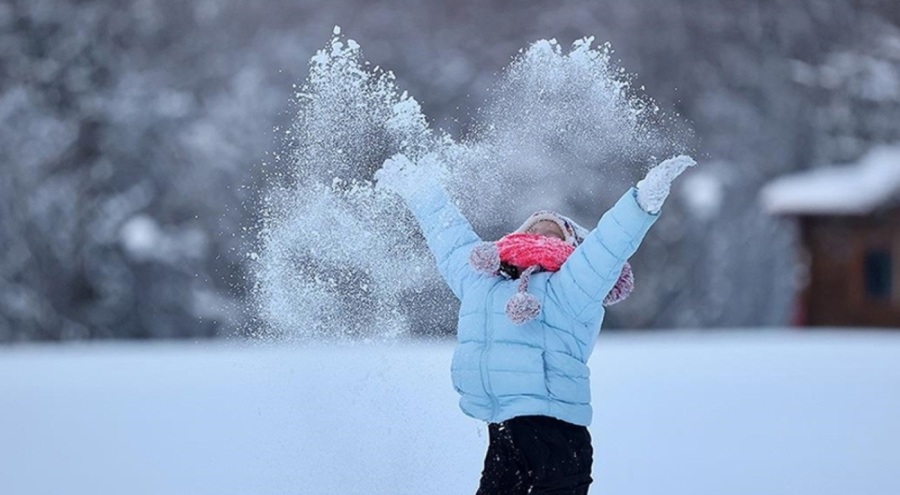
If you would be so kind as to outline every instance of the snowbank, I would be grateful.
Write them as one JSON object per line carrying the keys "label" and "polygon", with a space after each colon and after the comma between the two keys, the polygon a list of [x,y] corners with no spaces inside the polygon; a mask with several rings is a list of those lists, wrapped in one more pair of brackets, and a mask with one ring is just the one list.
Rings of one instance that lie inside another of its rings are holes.
{"label": "snowbank", "polygon": [[[256,495],[275,494],[474,494],[486,441],[485,426],[460,414],[449,380],[450,344],[410,344],[296,348],[195,344],[163,344],[18,347],[0,350],[0,494]],[[603,335],[592,362],[596,411],[592,429],[596,451],[593,494],[847,495],[900,493],[900,333],[815,333],[757,331],[725,334]]]}

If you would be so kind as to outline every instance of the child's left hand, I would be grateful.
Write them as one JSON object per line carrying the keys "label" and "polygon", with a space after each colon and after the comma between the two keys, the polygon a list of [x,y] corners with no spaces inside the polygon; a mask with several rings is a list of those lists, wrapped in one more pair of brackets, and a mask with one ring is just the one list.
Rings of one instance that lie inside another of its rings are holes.
{"label": "child's left hand", "polygon": [[671,183],[683,172],[688,168],[697,164],[690,156],[681,155],[666,160],[649,171],[646,177],[637,183],[637,200],[642,209],[648,213],[655,214],[659,212],[670,191]]}

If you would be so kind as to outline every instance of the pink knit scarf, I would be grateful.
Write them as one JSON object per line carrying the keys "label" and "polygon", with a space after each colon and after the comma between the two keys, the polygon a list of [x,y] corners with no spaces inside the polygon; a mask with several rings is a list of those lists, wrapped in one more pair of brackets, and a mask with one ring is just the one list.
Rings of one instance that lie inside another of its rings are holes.
{"label": "pink knit scarf", "polygon": [[[518,278],[519,284],[518,291],[509,300],[506,306],[506,314],[515,324],[522,324],[534,320],[541,312],[541,303],[537,297],[527,292],[530,276],[540,270],[554,272],[558,271],[576,248],[562,240],[537,234],[512,233],[494,242],[484,242],[474,248],[470,253],[470,265],[482,273],[500,274],[502,265],[510,265],[518,270],[514,275],[504,272],[513,278]],[[630,265],[626,262],[615,285],[602,302],[604,306],[609,306],[627,298],[634,288],[634,280]]]}
{"label": "pink knit scarf", "polygon": [[545,271],[557,272],[576,248],[558,238],[526,233],[514,233],[503,237],[496,242],[501,261],[523,270],[533,266],[538,265]]}

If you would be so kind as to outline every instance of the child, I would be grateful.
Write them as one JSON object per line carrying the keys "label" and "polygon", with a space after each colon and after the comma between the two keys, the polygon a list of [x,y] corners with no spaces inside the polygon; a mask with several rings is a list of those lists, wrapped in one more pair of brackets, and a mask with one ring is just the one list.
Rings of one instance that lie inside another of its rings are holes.
{"label": "child", "polygon": [[495,243],[483,243],[444,191],[427,159],[416,165],[400,154],[386,161],[376,175],[377,187],[399,193],[416,217],[441,274],[461,303],[457,330],[458,342],[452,359],[451,374],[463,413],[488,423],[489,445],[477,495],[514,494],[587,494],[591,482],[592,452],[588,429],[592,416],[588,362],[605,313],[604,304],[612,304],[630,292],[630,269],[626,264],[657,217],[674,179],[695,162],[685,155],[663,161],[604,214],[594,231],[588,232],[567,218],[552,212],[539,212],[531,216],[517,231]]}

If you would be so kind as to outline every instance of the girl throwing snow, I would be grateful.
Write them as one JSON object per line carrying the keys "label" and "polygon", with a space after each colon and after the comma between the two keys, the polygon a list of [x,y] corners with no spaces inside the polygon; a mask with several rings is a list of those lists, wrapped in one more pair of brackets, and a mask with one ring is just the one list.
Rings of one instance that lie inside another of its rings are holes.
{"label": "girl throwing snow", "polygon": [[605,314],[604,306],[626,298],[632,287],[631,271],[627,263],[658,216],[673,180],[695,161],[683,155],[662,162],[603,215],[596,228],[589,232],[568,218],[550,211],[535,212],[519,229],[494,243],[483,243],[444,191],[428,158],[416,165],[401,154],[387,160],[375,176],[378,188],[395,192],[403,198],[420,225],[441,274],[461,303],[458,322],[458,340],[451,366],[452,381],[463,413],[488,423],[489,445],[477,495],[524,494],[587,494],[590,483],[593,451],[588,430],[592,417],[588,361]]}

